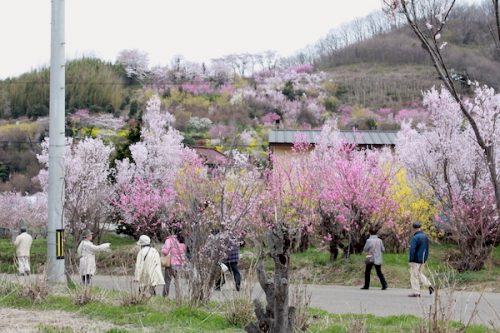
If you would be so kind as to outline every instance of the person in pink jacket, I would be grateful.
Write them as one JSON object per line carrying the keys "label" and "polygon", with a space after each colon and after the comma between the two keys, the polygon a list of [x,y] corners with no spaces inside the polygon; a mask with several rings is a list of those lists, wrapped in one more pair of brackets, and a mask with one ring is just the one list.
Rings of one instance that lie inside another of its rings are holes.
{"label": "person in pink jacket", "polygon": [[178,279],[180,270],[184,267],[186,260],[186,246],[183,237],[177,233],[168,237],[166,239],[161,251],[165,256],[170,255],[171,259],[171,267],[165,267],[164,275],[165,283],[163,292],[163,296],[166,297],[169,295],[169,289],[172,278],[174,279],[174,282],[177,296],[180,293]]}

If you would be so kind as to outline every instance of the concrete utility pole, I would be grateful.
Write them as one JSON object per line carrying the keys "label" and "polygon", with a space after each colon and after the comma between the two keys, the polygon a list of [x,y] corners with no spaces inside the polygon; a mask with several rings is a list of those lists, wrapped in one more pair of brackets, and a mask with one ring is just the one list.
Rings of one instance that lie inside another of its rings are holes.
{"label": "concrete utility pole", "polygon": [[50,79],[49,142],[49,176],[48,199],[48,242],[47,265],[47,277],[50,282],[64,282],[65,277],[64,250],[64,225],[63,221],[64,191],[64,161],[65,139],[65,28],[65,0],[51,0],[51,46]]}

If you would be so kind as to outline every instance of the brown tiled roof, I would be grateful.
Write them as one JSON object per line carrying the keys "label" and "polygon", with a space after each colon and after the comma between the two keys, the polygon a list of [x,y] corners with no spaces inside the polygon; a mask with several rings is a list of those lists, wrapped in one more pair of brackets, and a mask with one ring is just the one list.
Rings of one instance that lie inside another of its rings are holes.
{"label": "brown tiled roof", "polygon": [[191,146],[192,149],[195,150],[198,155],[199,156],[204,160],[204,164],[218,165],[219,164],[223,161],[227,159],[227,157],[222,153],[213,148],[209,147],[195,146]]}

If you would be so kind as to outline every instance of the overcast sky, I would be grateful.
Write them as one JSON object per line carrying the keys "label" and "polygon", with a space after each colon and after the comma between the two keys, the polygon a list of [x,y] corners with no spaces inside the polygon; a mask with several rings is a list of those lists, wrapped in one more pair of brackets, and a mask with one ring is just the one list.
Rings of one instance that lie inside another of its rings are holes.
{"label": "overcast sky", "polygon": [[[151,65],[168,63],[175,54],[183,54],[186,59],[200,62],[231,53],[258,52],[273,49],[283,56],[289,55],[324,36],[331,29],[356,17],[363,16],[381,7],[381,0],[168,0],[66,0],[66,57],[72,58],[90,55],[114,61],[120,50],[136,48],[148,52]],[[0,78],[16,75],[49,63],[50,49],[50,0],[0,0]]]}
{"label": "overcast sky", "polygon": [[[200,62],[232,53],[257,52],[273,49],[283,56],[287,56],[324,36],[331,29],[381,8],[382,0],[66,0],[66,56],[70,59],[90,54],[113,62],[120,50],[136,48],[149,53],[150,65],[167,64],[174,55],[181,54],[188,60]],[[0,0],[0,79],[10,76],[14,76],[49,63],[50,49],[50,0]]]}

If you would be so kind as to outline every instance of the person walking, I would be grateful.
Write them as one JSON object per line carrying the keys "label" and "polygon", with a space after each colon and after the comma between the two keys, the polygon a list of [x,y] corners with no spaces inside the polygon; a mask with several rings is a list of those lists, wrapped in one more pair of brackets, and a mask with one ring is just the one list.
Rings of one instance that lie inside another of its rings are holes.
{"label": "person walking", "polygon": [[177,233],[168,237],[167,238],[161,250],[162,254],[166,256],[170,256],[170,267],[165,267],[164,272],[164,277],[165,283],[163,291],[163,296],[166,297],[169,295],[169,289],[172,278],[174,279],[174,282],[176,294],[176,298],[180,297],[180,292],[178,280],[180,271],[184,268],[186,261],[186,246],[184,243],[184,239],[177,231]]}
{"label": "person walking", "polygon": [[382,287],[381,290],[386,290],[388,286],[384,276],[381,269],[382,261],[382,252],[385,252],[385,249],[382,240],[378,237],[375,229],[370,229],[370,236],[366,242],[364,248],[364,252],[368,253],[366,257],[365,264],[365,275],[364,286],[360,289],[368,290],[370,285],[370,279],[371,271],[374,266]]}
{"label": "person walking", "polygon": [[81,278],[84,285],[90,285],[93,274],[95,276],[96,268],[95,255],[97,252],[106,251],[110,249],[110,243],[104,243],[100,245],[94,245],[92,242],[93,237],[93,233],[89,230],[84,230],[82,237],[83,238],[78,247],[77,253],[80,258],[80,264],[79,269]]}
{"label": "person walking", "polygon": [[155,248],[151,247],[151,238],[145,235],[141,235],[137,243],[141,248],[137,255],[135,271],[135,281],[139,283],[139,288],[140,292],[144,292],[149,291],[152,296],[156,295],[156,286],[165,284],[164,278],[162,272],[159,252]]}
{"label": "person walking", "polygon": [[421,229],[421,223],[417,222],[412,224],[412,226],[415,231],[410,243],[409,259],[410,271],[410,280],[413,293],[407,296],[412,297],[420,297],[420,282],[428,288],[430,294],[434,293],[434,289],[427,277],[422,272],[424,265],[428,258],[429,254],[429,240],[426,234]]}
{"label": "person walking", "polygon": [[16,238],[14,242],[14,246],[16,247],[16,252],[18,267],[19,274],[24,276],[30,274],[30,253],[32,242],[32,236],[27,233],[27,229],[25,226],[21,226],[20,233]]}
{"label": "person walking", "polygon": [[[240,247],[240,241],[230,241],[228,248],[227,256],[222,263],[228,267],[228,269],[232,274],[234,278],[237,291],[240,291],[241,281],[241,275],[238,268],[239,257]],[[215,290],[220,290],[221,286],[225,283],[223,272],[222,272],[221,276],[216,283],[216,286]]]}

